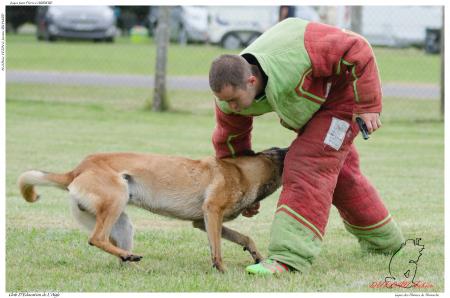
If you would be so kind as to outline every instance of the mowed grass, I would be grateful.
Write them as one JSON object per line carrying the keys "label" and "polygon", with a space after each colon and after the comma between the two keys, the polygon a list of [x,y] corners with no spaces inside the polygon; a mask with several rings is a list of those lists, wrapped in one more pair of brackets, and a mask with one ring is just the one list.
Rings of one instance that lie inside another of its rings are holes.
{"label": "mowed grass", "polygon": [[[336,210],[332,208],[329,222],[321,253],[308,275],[291,274],[276,278],[260,278],[245,274],[244,267],[252,262],[250,256],[235,244],[223,240],[223,258],[228,270],[224,275],[212,270],[206,234],[192,228],[189,222],[166,218],[132,207],[126,208],[136,228],[134,252],[144,256],[141,262],[127,266],[120,266],[116,258],[88,244],[88,233],[79,229],[70,213],[66,192],[52,188],[40,188],[41,200],[34,204],[27,203],[20,197],[15,181],[21,172],[30,169],[37,169],[60,172],[73,168],[85,155],[95,152],[128,151],[151,152],[197,158],[213,154],[210,136],[215,125],[210,92],[169,91],[173,111],[161,114],[146,111],[143,107],[152,94],[148,89],[82,87],[8,84],[6,94],[6,291],[119,292],[361,292],[411,291],[440,292],[444,289],[444,127],[439,118],[437,101],[422,101],[393,98],[385,100],[384,127],[368,141],[357,138],[356,143],[361,154],[361,167],[377,188],[407,238],[422,238],[425,249],[419,263],[416,279],[433,285],[432,289],[373,289],[369,286],[374,282],[383,281],[388,274],[389,256],[367,255],[360,252],[356,239],[345,230]],[[226,225],[252,237],[263,255],[267,255],[270,227],[279,192],[262,202],[261,213],[252,219],[241,217]],[[287,146],[296,137],[293,133],[281,127],[273,114],[255,119],[253,136],[254,149],[259,150],[273,146]]]}
{"label": "mowed grass", "polygon": [[[7,61],[8,69],[58,71],[89,72],[131,74],[153,74],[155,70],[156,48],[152,38],[143,43],[133,43],[128,39],[119,37],[116,43],[96,43],[88,41],[58,41],[54,43],[38,42],[33,35],[7,35]],[[167,67],[169,75],[205,75],[213,59],[223,53],[239,53],[236,51],[226,51],[218,47],[209,45],[193,45],[181,46],[177,44],[170,44]]]}
{"label": "mowed grass", "polygon": [[[33,35],[10,35],[6,36],[7,46],[6,51],[7,55],[6,59],[8,70],[33,70],[75,72],[123,73],[134,74],[153,74],[155,69],[156,48],[152,38],[143,43],[135,44],[126,38],[118,38],[116,43],[102,43],[66,41],[59,41],[54,43],[38,42]],[[421,49],[412,48],[398,49],[374,47],[374,50],[383,82],[407,82],[439,84],[440,64],[440,56],[427,54]],[[173,43],[169,45],[168,60],[168,75],[199,75],[203,76],[208,73],[209,67],[214,58],[222,54],[229,53],[236,54],[240,51],[228,51],[217,46],[200,44],[183,46]]]}

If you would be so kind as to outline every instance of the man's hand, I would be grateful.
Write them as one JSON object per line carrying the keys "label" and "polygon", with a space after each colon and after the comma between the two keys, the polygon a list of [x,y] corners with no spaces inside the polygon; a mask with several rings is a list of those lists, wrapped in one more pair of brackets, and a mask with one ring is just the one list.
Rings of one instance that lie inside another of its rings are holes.
{"label": "man's hand", "polygon": [[255,215],[259,213],[260,202],[255,202],[242,211],[242,215],[246,217],[253,217]]}
{"label": "man's hand", "polygon": [[369,133],[370,134],[377,130],[378,129],[382,126],[379,113],[365,113],[361,114],[354,114],[353,116],[353,120],[354,122],[356,118],[359,117],[364,121],[367,127],[367,129]]}

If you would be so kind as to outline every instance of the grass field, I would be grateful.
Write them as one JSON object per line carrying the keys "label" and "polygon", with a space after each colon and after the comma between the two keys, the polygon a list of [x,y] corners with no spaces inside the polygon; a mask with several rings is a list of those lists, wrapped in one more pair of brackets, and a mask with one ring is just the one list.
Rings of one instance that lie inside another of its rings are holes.
{"label": "grass field", "polygon": [[[388,291],[409,292],[413,291],[440,292],[444,289],[444,126],[438,114],[438,101],[385,98],[384,127],[368,141],[357,138],[363,171],[376,186],[407,238],[422,238],[425,249],[419,263],[416,279],[433,285],[432,289],[371,289],[370,283],[384,280],[388,273],[389,256],[362,255],[355,239],[345,231],[336,210],[332,210],[321,252],[309,275],[292,274],[273,279],[248,276],[243,269],[252,259],[236,245],[223,241],[224,262],[228,269],[226,274],[216,273],[211,267],[206,234],[192,228],[190,223],[162,217],[131,207],[127,210],[136,228],[134,252],[145,256],[141,262],[132,266],[121,267],[115,258],[87,244],[88,234],[80,229],[71,217],[66,193],[58,189],[40,188],[42,200],[30,205],[20,198],[15,182],[20,172],[33,168],[52,171],[65,171],[72,168],[88,153],[106,151],[130,151],[162,153],[197,158],[213,154],[210,137],[215,124],[209,92],[170,91],[172,111],[164,114],[152,113],[142,109],[150,96],[148,89],[29,85],[9,84],[6,91],[6,291],[117,292],[380,292]],[[227,225],[251,236],[263,254],[267,253],[270,226],[277,201],[278,192],[262,202],[261,213],[252,219],[240,217]],[[254,130],[254,150],[289,145],[295,135],[280,126],[274,114],[256,119]],[[12,42],[8,44],[8,67],[14,69],[29,66],[38,68],[53,60],[41,64],[40,59],[51,55],[44,52],[32,53],[32,41],[18,40],[22,43],[30,42],[30,48],[24,52]],[[58,44],[44,44],[58,57]],[[109,57],[108,45],[103,45],[103,57]],[[19,61],[24,54],[28,61]],[[92,47],[89,43],[78,47]]]}
{"label": "grass field", "polygon": [[[141,44],[133,44],[128,39],[120,38],[113,44],[103,43],[59,41],[55,43],[37,42],[33,35],[7,35],[7,57],[6,62],[9,70],[37,70],[60,71],[114,73],[145,74],[152,74],[155,68],[154,64],[156,49],[152,40]],[[440,56],[436,55],[426,55],[422,49],[402,49],[374,48],[383,82],[394,82],[439,83]],[[220,54],[238,52],[230,52],[216,46],[204,45],[194,45],[182,46],[172,43],[169,48],[168,63],[168,75],[206,75],[212,60]]]}

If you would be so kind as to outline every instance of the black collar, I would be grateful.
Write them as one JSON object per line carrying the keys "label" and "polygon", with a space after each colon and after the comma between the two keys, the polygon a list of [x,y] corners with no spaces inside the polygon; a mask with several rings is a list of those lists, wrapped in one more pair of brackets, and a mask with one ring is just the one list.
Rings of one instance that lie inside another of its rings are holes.
{"label": "black collar", "polygon": [[243,54],[242,56],[249,64],[257,66],[261,74],[263,81],[263,91],[259,94],[256,95],[255,99],[258,100],[264,96],[265,96],[265,89],[267,85],[268,77],[265,72],[264,72],[257,59],[251,54],[250,54],[246,53],[248,54]]}

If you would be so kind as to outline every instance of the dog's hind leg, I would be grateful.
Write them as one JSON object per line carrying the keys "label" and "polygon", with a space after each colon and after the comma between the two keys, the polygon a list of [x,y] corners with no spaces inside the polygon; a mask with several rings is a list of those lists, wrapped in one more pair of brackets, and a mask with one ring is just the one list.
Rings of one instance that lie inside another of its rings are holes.
{"label": "dog's hind leg", "polygon": [[133,247],[133,243],[134,229],[132,224],[128,216],[125,212],[122,212],[119,218],[113,227],[111,232],[110,239],[112,243],[118,247],[123,249],[127,251],[131,251]]}
{"label": "dog's hind leg", "polygon": [[98,173],[88,173],[78,176],[69,187],[72,196],[76,198],[77,204],[88,213],[95,214],[95,225],[92,227],[92,223],[89,219],[82,222],[88,229],[92,228],[89,244],[93,245],[105,251],[118,257],[123,261],[138,261],[143,257],[132,254],[129,250],[132,245],[131,237],[133,233],[127,233],[133,230],[127,215],[123,211],[128,201],[128,194],[127,185],[124,179],[120,176],[104,171]]}
{"label": "dog's hind leg", "polygon": [[[263,258],[257,249],[255,244],[253,240],[249,237],[229,228],[222,226],[222,231],[221,235],[223,238],[239,245],[249,252],[255,262],[255,263],[259,263]],[[203,220],[198,221],[194,221],[192,226],[206,232],[205,224]]]}
{"label": "dog's hind leg", "polygon": [[[125,212],[122,212],[119,218],[113,227],[111,232],[110,239],[111,243],[118,247],[131,252],[133,245],[133,241],[134,229],[132,224],[129,218]],[[71,207],[72,213],[75,218],[80,225],[90,232],[92,232],[95,226],[96,220],[96,216],[87,210],[78,202],[76,198],[71,198]]]}
{"label": "dog's hind leg", "polygon": [[95,214],[93,214],[86,209],[76,197],[72,196],[70,199],[71,207],[72,214],[78,223],[83,227],[90,232],[92,231],[95,226],[95,220],[96,222]]}
{"label": "dog's hind leg", "polygon": [[[114,240],[115,244],[120,245],[119,241],[124,240],[121,238],[118,239],[113,236],[123,236],[123,232],[118,229],[116,230],[117,234],[116,233],[112,234],[113,227],[119,219],[122,212],[120,206],[116,206],[108,204],[104,204],[104,205],[100,207],[96,215],[96,224],[90,238],[89,243],[101,249],[118,257],[123,261],[139,261],[143,257],[135,255],[128,251],[116,246],[110,241],[111,235]],[[131,246],[131,242],[124,241],[126,243],[120,243],[126,245]]]}

